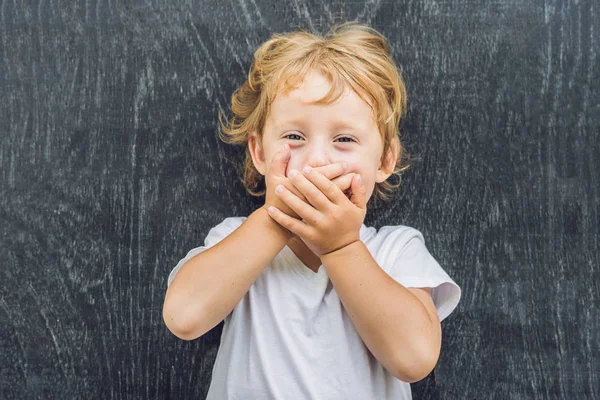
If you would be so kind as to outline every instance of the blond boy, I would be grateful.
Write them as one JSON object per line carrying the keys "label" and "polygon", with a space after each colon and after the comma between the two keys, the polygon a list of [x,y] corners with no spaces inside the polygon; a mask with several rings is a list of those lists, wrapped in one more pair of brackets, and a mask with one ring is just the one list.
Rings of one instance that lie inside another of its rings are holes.
{"label": "blond boy", "polygon": [[186,340],[198,338],[224,320],[223,332],[207,399],[411,399],[410,384],[428,376],[438,361],[441,345],[441,321],[452,312],[460,298],[460,288],[444,271],[427,250],[421,232],[403,225],[381,227],[380,231],[362,224],[371,198],[387,199],[392,187],[387,178],[406,169],[397,128],[406,106],[405,86],[384,38],[374,29],[352,22],[335,27],[326,38],[302,31],[274,36],[257,49],[247,82],[233,94],[232,108],[234,116],[223,128],[222,137],[226,142],[247,145],[244,182],[250,194],[265,195],[265,205],[246,217],[228,217],[209,232],[204,245],[191,250],[171,272],[163,310],[166,326],[177,336]]}

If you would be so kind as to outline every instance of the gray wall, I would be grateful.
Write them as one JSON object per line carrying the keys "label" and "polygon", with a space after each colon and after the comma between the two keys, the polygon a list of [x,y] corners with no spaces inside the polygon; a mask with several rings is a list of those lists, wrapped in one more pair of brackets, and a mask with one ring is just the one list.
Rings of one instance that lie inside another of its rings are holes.
{"label": "gray wall", "polygon": [[123,3],[117,1],[57,2],[0,1],[0,399],[84,398],[88,399],[205,398],[222,324],[197,341],[185,342],[174,337],[162,323],[161,310],[169,271],[188,250],[201,244],[209,229],[228,215],[247,215],[262,204],[245,193],[235,166],[242,160],[242,149],[220,143],[216,135],[218,110],[228,111],[231,92],[244,81],[254,48],[273,33],[300,27],[324,32],[334,21],[359,19],[387,35],[407,82],[410,107],[403,129],[407,147],[417,157],[394,201],[370,210],[364,223],[375,226],[403,224],[422,230],[431,253],[463,289],[463,301],[443,325],[443,350],[434,373],[413,387],[416,399],[592,399],[600,397],[599,337],[600,113],[600,7],[597,1],[441,1],[427,0],[367,2],[259,1],[186,1]]}

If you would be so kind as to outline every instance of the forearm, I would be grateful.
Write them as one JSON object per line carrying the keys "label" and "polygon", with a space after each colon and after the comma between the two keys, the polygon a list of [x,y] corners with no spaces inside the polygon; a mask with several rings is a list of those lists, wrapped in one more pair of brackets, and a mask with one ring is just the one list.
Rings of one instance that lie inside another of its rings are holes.
{"label": "forearm", "polygon": [[264,269],[286,244],[289,238],[289,233],[270,218],[266,210],[260,208],[249,216],[244,223],[220,242],[187,261],[180,269],[168,288],[163,307],[163,318],[168,328],[178,337],[188,340],[194,339],[209,331],[224,319],[237,305]]}
{"label": "forearm", "polygon": [[364,243],[358,241],[342,249],[320,257],[346,311],[364,342],[374,356],[387,370],[399,379],[410,382],[431,364],[432,357],[436,352],[432,347],[436,342],[436,328],[422,302],[406,288],[389,276],[375,261]]}

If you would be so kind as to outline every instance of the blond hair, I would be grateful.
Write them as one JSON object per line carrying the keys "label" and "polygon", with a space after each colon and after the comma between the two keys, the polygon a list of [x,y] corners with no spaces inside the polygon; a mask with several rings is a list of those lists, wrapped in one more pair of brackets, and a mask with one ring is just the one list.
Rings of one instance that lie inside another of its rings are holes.
{"label": "blond hair", "polygon": [[[392,190],[400,185],[402,172],[408,168],[410,156],[399,139],[399,124],[406,111],[406,90],[401,74],[392,57],[386,39],[374,29],[354,21],[335,25],[325,37],[301,30],[285,34],[275,33],[255,51],[247,81],[232,94],[232,118],[224,123],[220,112],[219,119],[221,129],[218,136],[226,143],[245,145],[254,131],[261,142],[264,128],[271,104],[277,94],[295,88],[310,71],[315,70],[323,73],[331,85],[331,90],[314,104],[329,104],[334,102],[342,95],[345,88],[349,87],[374,107],[376,120],[383,143],[382,164],[389,151],[393,151],[394,141],[397,140],[398,149],[397,158],[392,174],[397,176],[398,181],[395,185],[387,181],[377,183],[372,197],[388,200]],[[265,195],[264,179],[254,166],[249,149],[246,145],[243,173],[243,182],[246,189],[253,196]]]}

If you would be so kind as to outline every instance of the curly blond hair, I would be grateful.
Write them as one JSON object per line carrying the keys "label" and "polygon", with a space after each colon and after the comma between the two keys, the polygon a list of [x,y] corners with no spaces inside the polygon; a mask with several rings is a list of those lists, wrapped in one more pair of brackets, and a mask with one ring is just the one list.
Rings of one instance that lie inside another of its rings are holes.
{"label": "curly blond hair", "polygon": [[314,70],[323,73],[332,87],[326,95],[314,104],[331,104],[341,96],[345,88],[349,87],[374,108],[376,120],[383,143],[382,164],[389,151],[393,151],[396,140],[397,158],[392,174],[398,177],[396,185],[386,181],[376,184],[373,197],[388,200],[393,189],[400,185],[402,172],[410,166],[410,155],[403,147],[399,137],[399,122],[406,112],[406,89],[400,72],[390,53],[390,49],[386,40],[378,31],[355,21],[334,25],[325,37],[302,30],[284,34],[275,33],[255,51],[247,80],[232,94],[232,118],[225,122],[219,112],[220,131],[219,136],[225,143],[246,145],[243,172],[243,183],[248,193],[254,196],[265,195],[264,177],[255,169],[247,143],[251,133],[255,131],[261,141],[270,106],[276,95],[297,87],[308,73]]}

